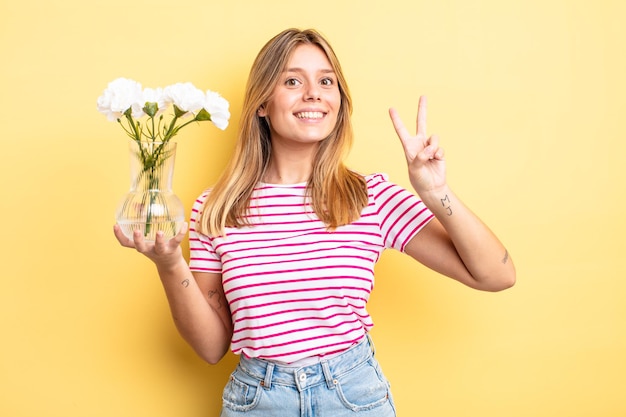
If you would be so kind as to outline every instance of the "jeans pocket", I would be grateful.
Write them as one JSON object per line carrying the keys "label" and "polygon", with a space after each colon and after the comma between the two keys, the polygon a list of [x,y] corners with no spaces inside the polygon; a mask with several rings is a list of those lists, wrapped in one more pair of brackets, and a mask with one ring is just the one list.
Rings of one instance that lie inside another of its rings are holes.
{"label": "jeans pocket", "polygon": [[238,373],[236,370],[230,377],[228,382],[225,387],[222,394],[223,406],[235,411],[245,412],[254,409],[258,403],[261,395],[261,390],[260,383],[253,381],[245,381],[238,377]]}
{"label": "jeans pocket", "polygon": [[371,359],[349,373],[337,378],[337,393],[345,407],[355,412],[369,410],[384,405],[389,401],[390,395],[390,389],[389,384],[381,372],[376,361]]}

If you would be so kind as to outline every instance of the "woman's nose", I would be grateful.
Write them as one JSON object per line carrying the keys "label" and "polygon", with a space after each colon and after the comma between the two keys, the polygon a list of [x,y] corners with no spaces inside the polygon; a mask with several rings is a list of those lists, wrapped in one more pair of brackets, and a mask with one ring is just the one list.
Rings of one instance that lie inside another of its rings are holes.
{"label": "woman's nose", "polygon": [[320,100],[320,93],[319,86],[315,84],[309,84],[305,92],[305,100],[310,101]]}

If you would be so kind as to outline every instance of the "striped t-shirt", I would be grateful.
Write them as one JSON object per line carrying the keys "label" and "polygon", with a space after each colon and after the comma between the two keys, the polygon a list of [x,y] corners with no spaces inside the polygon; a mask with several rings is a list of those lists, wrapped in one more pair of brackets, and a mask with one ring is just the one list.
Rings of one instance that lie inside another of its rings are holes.
{"label": "striped t-shirt", "polygon": [[190,222],[190,270],[197,272],[221,273],[225,295],[230,307],[234,329],[230,347],[234,353],[288,363],[310,357],[327,355],[342,351],[361,340],[374,324],[365,308],[374,284],[374,266],[384,249],[393,248],[402,251],[407,243],[433,216],[416,195],[390,182],[383,173],[366,176],[369,200],[359,219],[329,232],[311,209],[309,197],[305,198],[306,184],[284,185],[259,183],[251,197],[249,215],[250,226],[239,228],[226,228],[224,237],[209,237],[196,232],[195,222],[208,194],[204,193],[194,202]]}

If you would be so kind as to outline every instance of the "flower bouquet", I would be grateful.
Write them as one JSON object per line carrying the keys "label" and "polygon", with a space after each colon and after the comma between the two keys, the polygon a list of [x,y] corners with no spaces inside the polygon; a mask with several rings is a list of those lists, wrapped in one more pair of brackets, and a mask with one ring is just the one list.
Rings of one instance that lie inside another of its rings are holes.
{"label": "flower bouquet", "polygon": [[[97,102],[97,109],[111,121],[117,121],[130,138],[131,168],[131,187],[118,206],[116,219],[127,237],[132,237],[134,230],[140,230],[146,240],[153,241],[157,232],[162,231],[167,238],[176,235],[185,219],[184,207],[172,190],[172,184],[176,146],[171,140],[182,128],[194,122],[210,121],[217,127],[223,130],[227,127],[230,116],[228,101],[215,92],[209,90],[204,92],[196,88],[190,83],[179,83],[163,88],[142,88],[141,83],[125,78],[119,78],[109,83]],[[170,120],[164,115],[171,109]]]}

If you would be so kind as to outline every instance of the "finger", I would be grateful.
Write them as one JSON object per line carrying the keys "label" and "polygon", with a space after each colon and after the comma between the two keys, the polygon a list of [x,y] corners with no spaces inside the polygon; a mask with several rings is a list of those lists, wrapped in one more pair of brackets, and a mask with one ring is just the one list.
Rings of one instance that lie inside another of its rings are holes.
{"label": "finger", "polygon": [[439,137],[438,135],[432,135],[431,138],[431,145],[433,148],[433,159],[442,160],[444,159],[445,152],[443,147],[440,146],[440,142]]}
{"label": "finger", "polygon": [[187,222],[183,222],[183,223],[180,230],[178,234],[171,239],[171,241],[177,245],[180,245],[184,239],[188,230],[188,224]]}
{"label": "finger", "polygon": [[426,96],[420,96],[418,107],[417,120],[417,135],[421,135],[426,136],[427,128],[426,117],[427,119],[427,100]]}
{"label": "finger", "polygon": [[164,232],[160,230],[156,232],[154,242],[154,248],[156,253],[160,254],[165,252],[167,247],[167,244],[164,233]]}
{"label": "finger", "polygon": [[396,109],[390,107],[389,114],[391,118],[394,128],[399,138],[403,141],[410,136],[410,134],[404,125]]}
{"label": "finger", "polygon": [[171,239],[167,240],[163,231],[157,231],[155,238],[155,251],[158,253],[163,254],[175,249],[181,244],[185,237],[187,232],[188,226],[187,222],[184,222],[181,226],[181,228],[177,234],[173,237]]}
{"label": "finger", "polygon": [[437,135],[433,135],[427,140],[427,145],[419,155],[418,154],[419,159],[423,161],[430,160],[437,158],[437,154],[443,149],[439,147],[439,139]]}
{"label": "finger", "polygon": [[121,245],[125,247],[132,248],[134,248],[134,242],[125,235],[122,230],[119,224],[115,224],[113,228],[114,234],[116,238]]}
{"label": "finger", "polygon": [[436,134],[434,134],[429,137],[428,142],[427,141],[429,147],[438,148],[439,146],[439,136]]}
{"label": "finger", "polygon": [[444,160],[445,153],[443,148],[438,148],[437,153],[436,151],[435,156],[434,158],[438,160]]}
{"label": "finger", "polygon": [[133,234],[133,238],[134,246],[137,251],[141,253],[143,253],[147,252],[147,245],[142,234],[141,230],[134,230]]}
{"label": "finger", "polygon": [[184,222],[181,227],[180,231],[177,233],[178,234],[171,239],[170,239],[168,243],[170,250],[174,250],[179,246],[180,246],[184,239],[186,235],[188,228],[188,223]]}

